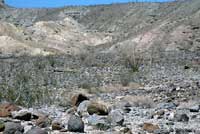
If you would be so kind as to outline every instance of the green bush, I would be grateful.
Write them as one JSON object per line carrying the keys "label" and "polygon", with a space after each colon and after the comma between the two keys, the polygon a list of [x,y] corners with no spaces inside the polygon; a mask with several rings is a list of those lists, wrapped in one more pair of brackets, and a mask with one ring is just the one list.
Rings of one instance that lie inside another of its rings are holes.
{"label": "green bush", "polygon": [[92,87],[90,83],[88,82],[84,82],[80,84],[79,83],[78,88],[87,89],[91,89]]}

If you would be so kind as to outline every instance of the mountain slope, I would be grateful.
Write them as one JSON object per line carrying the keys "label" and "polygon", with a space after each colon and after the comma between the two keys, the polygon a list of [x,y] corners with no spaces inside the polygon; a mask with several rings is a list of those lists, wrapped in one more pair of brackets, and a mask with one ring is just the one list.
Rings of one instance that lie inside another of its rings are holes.
{"label": "mountain slope", "polygon": [[200,0],[187,0],[185,1],[180,1],[168,3],[140,3],[136,4],[134,3],[124,4],[120,4],[104,6],[91,7],[90,11],[85,15],[87,16],[80,18],[79,22],[84,24],[90,29],[95,29],[99,31],[105,31],[115,34],[113,44],[121,45],[123,46],[126,44],[136,44],[139,48],[144,49],[145,47],[148,49],[152,46],[158,45],[165,50],[188,50],[199,51],[199,47],[200,45],[198,41],[200,37],[200,33],[198,31],[200,24]]}
{"label": "mountain slope", "polygon": [[22,29],[21,33],[16,30],[11,30],[6,33],[2,32],[2,36],[8,36],[30,46],[37,48],[48,50],[52,50],[57,53],[73,54],[77,54],[89,47],[92,47],[97,53],[102,52],[115,52],[119,53],[126,48],[128,48],[132,51],[152,51],[156,50],[163,51],[194,51],[196,52],[200,51],[200,31],[199,33],[200,25],[200,0],[185,0],[183,1],[179,1],[167,3],[131,3],[107,5],[78,7],[68,7],[53,9],[19,9],[7,7],[0,9],[0,15],[1,21],[11,24],[18,29]]}
{"label": "mountain slope", "polygon": [[[1,42],[5,42],[4,43],[0,45],[0,47],[1,53],[5,54],[9,53],[10,54],[16,54],[17,51],[18,53],[19,54],[28,54],[35,55],[36,53],[35,49],[38,50],[38,54],[63,54],[70,54],[74,55],[78,54],[89,46],[93,46],[97,45],[102,44],[109,41],[110,40],[109,36],[107,36],[103,34],[98,33],[94,33],[92,34],[88,32],[80,25],[70,18],[66,18],[62,21],[45,21],[47,22],[41,21],[36,23],[32,26],[27,28],[20,27],[16,27],[15,25],[8,23],[4,22],[0,22],[0,32]],[[26,49],[22,51],[23,48],[29,48],[26,53]],[[32,51],[31,53],[31,49],[33,49]]]}

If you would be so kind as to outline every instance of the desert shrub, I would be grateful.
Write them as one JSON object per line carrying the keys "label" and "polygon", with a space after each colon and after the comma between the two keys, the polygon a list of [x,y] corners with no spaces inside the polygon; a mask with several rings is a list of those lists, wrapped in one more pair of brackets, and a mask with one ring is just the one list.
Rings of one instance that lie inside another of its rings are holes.
{"label": "desert shrub", "polygon": [[2,100],[5,100],[9,102],[15,103],[22,106],[30,107],[36,105],[51,104],[52,100],[51,98],[52,94],[51,91],[46,88],[43,87],[39,88],[28,88],[22,87],[19,89],[11,87],[7,85],[1,85],[0,90],[1,94],[2,93],[0,97],[1,97]]}
{"label": "desert shrub", "polygon": [[4,100],[18,104],[23,106],[30,107],[37,104],[46,104],[50,103],[51,92],[46,88],[48,87],[42,87],[40,83],[36,81],[40,80],[29,70],[29,71],[25,68],[22,67],[20,72],[20,70],[19,70],[15,73],[17,74],[11,74],[13,78],[10,80],[8,79],[1,82],[0,87],[0,96],[1,100]]}
{"label": "desert shrub", "polygon": [[80,83],[78,86],[78,88],[87,89],[91,89],[92,87],[92,85],[88,82],[87,81]]}
{"label": "desert shrub", "polygon": [[45,69],[45,68],[47,64],[44,59],[43,59],[39,57],[34,60],[37,60],[32,63],[34,63],[34,67],[32,67],[38,70],[42,70]]}
{"label": "desert shrub", "polygon": [[131,72],[124,72],[120,74],[120,81],[122,85],[122,86],[127,87],[132,80],[133,76],[133,73]]}
{"label": "desert shrub", "polygon": [[131,67],[132,71],[134,72],[138,72],[139,70],[139,65],[140,65],[138,61],[137,64],[135,60],[137,60],[133,57],[126,57],[125,61],[126,63],[125,62],[126,66]]}
{"label": "desert shrub", "polygon": [[122,47],[121,46],[120,52],[124,61],[126,67],[127,67],[131,68],[133,72],[137,72],[139,71],[139,67],[143,64],[144,59],[143,52],[141,52],[138,50],[136,50],[136,45],[134,44],[127,44],[126,46]]}
{"label": "desert shrub", "polygon": [[51,56],[48,56],[47,59],[51,67],[55,67],[55,66],[57,63],[55,57]]}
{"label": "desert shrub", "polygon": [[128,78],[122,77],[120,79],[122,86],[126,87],[127,86],[129,85],[130,80]]}
{"label": "desert shrub", "polygon": [[86,50],[82,52],[78,55],[76,56],[83,62],[84,62],[88,56],[89,55],[90,55],[88,51],[86,51]]}
{"label": "desert shrub", "polygon": [[83,60],[84,65],[92,67],[97,66],[101,65],[100,64],[96,58],[96,55],[92,54],[88,54],[86,58],[85,56],[84,62]]}
{"label": "desert shrub", "polygon": [[97,94],[105,92],[100,88],[96,87],[90,87],[92,88],[88,88],[86,89],[87,93],[92,94]]}
{"label": "desert shrub", "polygon": [[141,95],[143,96],[126,96],[124,99],[124,100],[129,102],[132,106],[144,108],[152,108],[156,105],[155,104],[153,100],[150,96],[145,96]]}

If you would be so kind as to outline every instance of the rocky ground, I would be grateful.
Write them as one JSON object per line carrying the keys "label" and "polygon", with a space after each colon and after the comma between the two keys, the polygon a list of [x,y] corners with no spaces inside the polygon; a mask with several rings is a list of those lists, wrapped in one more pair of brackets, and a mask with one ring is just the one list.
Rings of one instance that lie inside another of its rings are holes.
{"label": "rocky ground", "polygon": [[198,134],[200,126],[199,127],[200,103],[199,98],[200,80],[199,71],[195,72],[192,68],[176,69],[174,72],[171,66],[172,70],[159,69],[155,74],[155,70],[148,72],[152,72],[148,78],[147,76],[143,84],[131,82],[126,86],[114,85],[107,87],[106,91],[87,92],[89,91],[82,89],[67,91],[64,98],[63,94],[58,97],[62,98],[57,105],[43,105],[30,108],[21,107],[10,103],[4,103],[0,105],[0,114],[1,126],[0,130],[5,134],[15,133],[14,131],[18,133],[36,134],[50,133],[54,134],[63,133],[115,133],[123,134],[121,133],[134,134],[152,133],[159,134]]}
{"label": "rocky ground", "polygon": [[97,134],[146,134],[150,133],[159,134],[200,134],[200,47],[199,0],[190,0],[178,1],[167,3],[133,3],[78,7],[68,7],[53,9],[18,9],[10,7],[4,3],[4,0],[0,0],[0,109],[0,133],[5,134],[43,134],[82,133]]}

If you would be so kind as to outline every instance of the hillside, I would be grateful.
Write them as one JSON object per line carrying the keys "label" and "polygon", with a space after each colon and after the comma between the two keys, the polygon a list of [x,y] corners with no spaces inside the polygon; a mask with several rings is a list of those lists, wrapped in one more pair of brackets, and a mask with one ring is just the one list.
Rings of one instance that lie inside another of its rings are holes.
{"label": "hillside", "polygon": [[163,3],[128,3],[104,5],[84,6],[70,6],[59,8],[23,9],[11,7],[5,4],[4,0],[0,0],[0,134],[75,134],[79,133],[97,134],[199,134],[200,104],[200,0],[178,0],[173,2]]}
{"label": "hillside", "polygon": [[[72,19],[73,23],[79,27],[78,25],[82,25],[82,29],[78,29],[80,33],[84,30],[90,34],[94,33],[102,38],[98,42],[104,47],[110,47],[105,49],[110,49],[110,51],[117,47],[121,50],[121,46],[125,46],[129,44],[134,44],[134,48],[145,50],[149,50],[151,48],[155,49],[155,47],[161,49],[163,51],[168,50],[172,51],[176,50],[193,51],[199,51],[199,37],[200,39],[199,26],[200,2],[197,0],[185,1],[180,1],[168,3],[138,3],[118,4],[97,6],[79,7],[69,7],[57,9],[20,9],[8,8],[0,10],[1,16],[1,20],[11,23],[18,27],[22,27],[26,30],[31,31],[31,29],[36,30],[34,25],[37,25],[36,22],[45,21],[51,21],[47,23],[51,23],[56,20],[57,21],[52,23],[62,23],[66,17]],[[97,46],[92,42],[86,42],[90,46]],[[63,44],[63,41],[59,40],[55,41],[59,44]],[[77,41],[71,40],[72,44],[76,44]],[[80,37],[76,37],[78,41]],[[73,37],[78,36],[76,35],[72,35]],[[107,40],[104,38],[110,38]],[[50,40],[54,40],[53,38]]]}
{"label": "hillside", "polygon": [[196,0],[190,0],[186,1],[181,1],[161,4],[157,3],[142,3],[134,4],[136,3],[124,4],[119,4],[108,6],[103,6],[91,7],[88,13],[78,21],[88,27],[86,28],[107,32],[114,34],[114,44],[118,46],[118,45],[123,44],[137,44],[137,47],[143,49],[148,49],[157,45],[164,50],[184,50],[188,51],[190,50],[199,51],[199,44],[198,40],[200,36],[198,30],[199,32],[199,27],[200,1]]}

